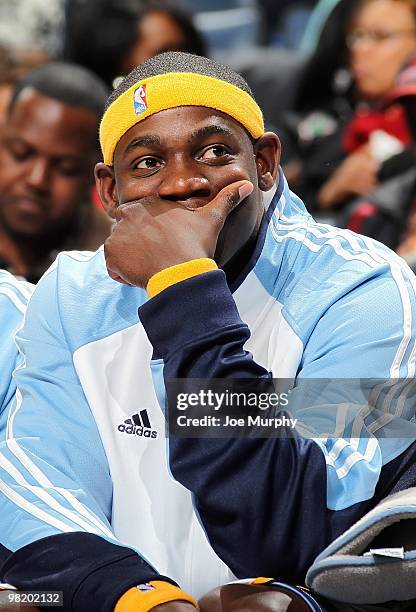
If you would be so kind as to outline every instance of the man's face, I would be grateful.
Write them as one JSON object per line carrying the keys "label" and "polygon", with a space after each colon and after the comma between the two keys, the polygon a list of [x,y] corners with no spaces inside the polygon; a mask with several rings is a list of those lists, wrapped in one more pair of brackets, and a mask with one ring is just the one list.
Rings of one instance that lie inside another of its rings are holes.
{"label": "man's face", "polygon": [[36,237],[51,233],[60,229],[70,222],[93,180],[93,167],[97,157],[97,134],[98,118],[93,111],[66,105],[56,100],[44,96],[30,87],[22,91],[8,116],[0,137],[0,224],[7,232],[17,236]]}
{"label": "man's face", "polygon": [[256,234],[263,212],[263,205],[259,187],[264,190],[271,188],[277,171],[278,156],[276,143],[266,148],[266,154],[261,146],[256,153],[247,134],[241,125],[223,113],[208,108],[188,106],[164,110],[133,126],[122,138],[117,145],[114,157],[114,176],[112,197],[115,206],[153,196],[193,209],[206,205],[227,185],[240,180],[250,180],[254,186],[254,192],[229,215],[219,238],[215,258],[218,264],[224,266]]}

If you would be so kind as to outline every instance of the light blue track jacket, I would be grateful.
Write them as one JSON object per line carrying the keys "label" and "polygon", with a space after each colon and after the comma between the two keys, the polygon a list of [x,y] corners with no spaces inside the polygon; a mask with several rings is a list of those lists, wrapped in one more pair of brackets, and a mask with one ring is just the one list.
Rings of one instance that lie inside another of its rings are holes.
{"label": "light blue track jacket", "polygon": [[[1,486],[0,531],[3,544],[14,552],[3,568],[3,579],[21,588],[64,590],[67,610],[84,610],[94,593],[102,611],[112,610],[119,596],[132,585],[163,574],[196,596],[232,577],[264,575],[287,580],[302,580],[315,557],[334,539],[390,491],[413,482],[412,466],[415,462],[414,379],[416,360],[416,279],[404,262],[384,246],[351,232],[315,223],[280,175],[279,188],[264,217],[254,254],[231,287],[220,270],[181,282],[148,301],[144,291],[118,284],[107,275],[102,248],[95,253],[63,252],[35,289],[18,342],[24,361],[16,372],[17,398],[4,423],[5,439],[0,449]],[[172,378],[285,378],[294,380],[293,395],[301,426],[293,437],[250,440],[167,440],[165,436],[165,380]],[[385,385],[376,389],[375,405],[383,403],[384,411],[365,414],[358,402],[338,411],[343,392],[330,386],[311,407],[302,403],[305,380],[316,379],[404,379],[391,403]],[[316,436],[314,430],[323,420],[325,435]],[[396,436],[387,435],[393,418]]]}

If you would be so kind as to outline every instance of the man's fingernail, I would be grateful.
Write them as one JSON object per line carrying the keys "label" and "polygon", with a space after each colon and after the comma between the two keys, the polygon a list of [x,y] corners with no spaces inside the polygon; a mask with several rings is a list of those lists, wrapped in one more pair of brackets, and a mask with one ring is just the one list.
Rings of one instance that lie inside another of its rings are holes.
{"label": "man's fingernail", "polygon": [[251,183],[248,182],[239,187],[238,191],[239,193],[240,199],[243,199],[250,195],[253,191],[254,187]]}

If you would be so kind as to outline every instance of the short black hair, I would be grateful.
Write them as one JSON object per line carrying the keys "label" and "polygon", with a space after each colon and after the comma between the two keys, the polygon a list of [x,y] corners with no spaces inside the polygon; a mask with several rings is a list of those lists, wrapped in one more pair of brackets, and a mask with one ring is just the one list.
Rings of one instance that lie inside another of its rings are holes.
{"label": "short black hair", "polygon": [[22,78],[16,82],[8,108],[9,112],[12,110],[21,92],[30,86],[43,95],[68,105],[93,111],[99,118],[104,110],[109,91],[105,83],[90,71],[78,65],[64,62],[53,62],[41,66],[31,71]]}
{"label": "short black hair", "polygon": [[121,95],[132,86],[139,81],[151,77],[172,72],[189,72],[212,77],[228,82],[244,91],[254,98],[252,91],[242,76],[229,67],[209,58],[204,57],[182,52],[168,52],[154,56],[138,66],[129,73],[121,82],[108,98],[105,109]]}

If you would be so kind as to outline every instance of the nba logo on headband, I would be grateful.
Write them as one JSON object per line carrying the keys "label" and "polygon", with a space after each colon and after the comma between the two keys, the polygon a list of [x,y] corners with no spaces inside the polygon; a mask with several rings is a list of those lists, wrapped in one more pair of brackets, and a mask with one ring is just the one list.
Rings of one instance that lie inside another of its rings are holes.
{"label": "nba logo on headband", "polygon": [[134,92],[134,110],[136,115],[139,115],[143,113],[147,110],[146,89],[146,85],[144,84],[138,87]]}

